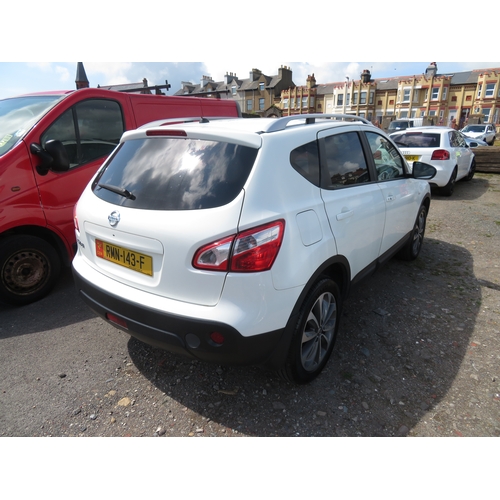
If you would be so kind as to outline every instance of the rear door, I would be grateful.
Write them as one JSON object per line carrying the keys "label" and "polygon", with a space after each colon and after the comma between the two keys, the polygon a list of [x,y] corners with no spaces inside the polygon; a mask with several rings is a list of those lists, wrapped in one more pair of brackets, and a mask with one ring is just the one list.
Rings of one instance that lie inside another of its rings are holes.
{"label": "rear door", "polygon": [[323,131],[318,134],[322,175],[321,192],[331,229],[337,244],[338,253],[346,257],[351,267],[351,279],[355,280],[356,276],[376,262],[380,251],[385,222],[385,201],[376,181],[371,176],[365,156],[359,132],[347,126],[342,132]]}

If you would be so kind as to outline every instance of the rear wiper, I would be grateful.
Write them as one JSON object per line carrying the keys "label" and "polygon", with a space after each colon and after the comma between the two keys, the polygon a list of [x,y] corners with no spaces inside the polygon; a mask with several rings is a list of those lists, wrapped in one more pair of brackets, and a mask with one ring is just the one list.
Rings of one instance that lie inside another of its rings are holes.
{"label": "rear wiper", "polygon": [[107,184],[98,184],[99,187],[110,191],[122,196],[131,200],[135,200],[137,198],[131,192],[124,188],[122,188]]}

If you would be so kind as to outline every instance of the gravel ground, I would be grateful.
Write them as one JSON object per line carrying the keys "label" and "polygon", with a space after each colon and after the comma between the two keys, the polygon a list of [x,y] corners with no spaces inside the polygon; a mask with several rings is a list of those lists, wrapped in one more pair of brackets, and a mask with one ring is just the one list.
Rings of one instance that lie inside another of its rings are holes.
{"label": "gravel ground", "polygon": [[77,297],[69,272],[50,297],[19,310],[0,306],[0,436],[193,436],[325,436],[500,436],[500,175],[479,173],[470,183],[459,182],[451,199],[433,194],[424,247],[418,260],[411,263],[393,260],[353,292],[346,303],[336,348],[324,372],[310,385],[294,386],[259,367],[231,367],[211,365],[181,358],[140,343],[96,318]]}

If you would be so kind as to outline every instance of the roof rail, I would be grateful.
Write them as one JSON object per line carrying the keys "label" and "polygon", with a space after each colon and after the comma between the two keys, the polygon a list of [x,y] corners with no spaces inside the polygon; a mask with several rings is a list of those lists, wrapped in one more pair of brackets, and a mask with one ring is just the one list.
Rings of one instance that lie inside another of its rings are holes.
{"label": "roof rail", "polygon": [[276,119],[265,131],[268,132],[272,132],[284,130],[290,121],[305,120],[305,124],[310,124],[315,123],[317,119],[321,119],[349,121],[359,121],[368,124],[373,125],[370,121],[357,115],[341,114],[323,114],[317,113],[315,114],[306,114],[289,116]]}
{"label": "roof rail", "polygon": [[218,120],[232,118],[227,116],[213,117],[215,116],[205,117],[200,116],[196,117],[187,117],[169,118],[160,120],[156,120],[145,124],[137,128],[141,129],[173,124],[188,123],[192,122],[207,123],[213,120]]}

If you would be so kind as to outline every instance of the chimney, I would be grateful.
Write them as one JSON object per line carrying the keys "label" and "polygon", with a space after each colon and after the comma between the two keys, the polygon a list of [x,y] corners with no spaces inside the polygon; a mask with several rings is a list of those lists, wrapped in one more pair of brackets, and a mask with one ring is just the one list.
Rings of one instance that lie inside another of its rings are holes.
{"label": "chimney", "polygon": [[314,74],[314,72],[312,75],[308,75],[307,80],[307,88],[309,89],[313,88],[316,84],[316,80]]}
{"label": "chimney", "polygon": [[224,78],[226,79],[224,80],[226,85],[230,83],[233,80],[237,80],[237,76],[231,72],[232,73],[226,73],[226,74]]}
{"label": "chimney", "polygon": [[257,80],[262,74],[261,70],[255,68],[254,67],[250,73],[250,80],[253,81]]}
{"label": "chimney", "polygon": [[82,62],[78,62],[77,67],[76,79],[75,80],[76,85],[76,89],[87,88],[89,88],[89,82]]}
{"label": "chimney", "polygon": [[437,67],[436,62],[433,62],[429,64],[429,65],[426,69],[426,71],[425,76],[428,78],[435,77],[437,73]]}
{"label": "chimney", "polygon": [[207,76],[203,75],[201,81],[201,87],[204,88],[209,82],[213,82],[213,79],[209,76]]}
{"label": "chimney", "polygon": [[361,77],[362,83],[369,83],[371,78],[371,74],[369,70],[366,69],[362,71]]}

